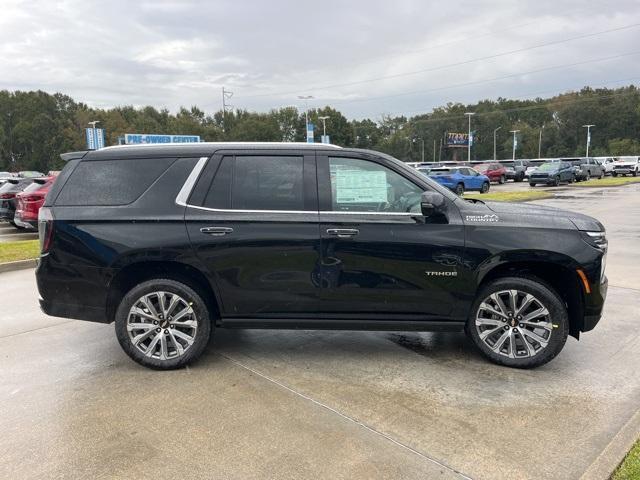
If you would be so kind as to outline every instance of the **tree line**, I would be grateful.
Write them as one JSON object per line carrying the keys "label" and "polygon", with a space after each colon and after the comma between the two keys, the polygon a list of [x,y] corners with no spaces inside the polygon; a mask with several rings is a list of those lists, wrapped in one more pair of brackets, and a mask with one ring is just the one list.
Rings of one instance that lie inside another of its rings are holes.
{"label": "tree line", "polygon": [[[516,158],[537,158],[539,148],[541,157],[585,156],[586,142],[585,124],[596,124],[592,129],[590,155],[640,155],[640,90],[632,85],[614,89],[585,87],[578,92],[564,93],[553,97],[523,100],[500,98],[496,100],[483,100],[475,104],[449,103],[430,112],[412,117],[383,115],[376,119],[348,119],[339,111],[329,106],[309,110],[309,120],[316,125],[316,141],[320,138],[321,122],[317,117],[328,116],[326,124],[332,143],[344,146],[379,150],[405,161],[420,161],[424,157],[426,161],[451,159],[456,152],[446,147],[445,132],[468,132],[466,112],[474,112],[472,119],[474,142],[471,153],[472,159],[493,159],[494,129],[499,129],[496,133],[496,154],[498,159],[511,158],[513,137],[510,131],[519,129]],[[120,136],[126,133],[141,133],[199,135],[204,141],[305,141],[305,114],[294,107],[274,109],[268,112],[252,112],[245,110],[221,111],[209,115],[196,106],[181,108],[175,114],[166,109],[159,110],[151,106],[140,108],[122,106],[106,109],[92,108],[61,93],[51,94],[41,91],[2,91],[0,95],[0,170],[55,170],[61,167],[60,153],[86,149],[84,131],[89,121],[98,120],[106,132],[107,145],[116,145]]]}

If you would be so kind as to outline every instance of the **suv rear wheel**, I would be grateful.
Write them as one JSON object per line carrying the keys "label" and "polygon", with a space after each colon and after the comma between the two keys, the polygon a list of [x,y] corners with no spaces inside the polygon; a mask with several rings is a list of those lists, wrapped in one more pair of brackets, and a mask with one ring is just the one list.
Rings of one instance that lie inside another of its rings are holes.
{"label": "suv rear wheel", "polygon": [[184,283],[169,279],[153,279],[144,282],[131,289],[123,298],[116,313],[115,324],[116,335],[123,350],[135,361],[147,367],[155,369],[173,369],[182,367],[196,360],[203,352],[209,340],[211,327],[210,315],[206,304],[197,292]]}
{"label": "suv rear wheel", "polygon": [[466,332],[484,355],[497,364],[519,368],[531,368],[545,364],[555,357],[563,348],[569,332],[568,314],[563,303],[556,293],[541,280],[531,277],[505,277],[491,282],[482,288],[477,297],[466,325]]}

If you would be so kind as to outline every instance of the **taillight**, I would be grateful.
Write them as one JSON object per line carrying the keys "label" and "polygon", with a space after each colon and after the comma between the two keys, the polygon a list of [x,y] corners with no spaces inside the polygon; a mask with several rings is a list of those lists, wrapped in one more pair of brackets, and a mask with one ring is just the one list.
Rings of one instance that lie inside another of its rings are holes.
{"label": "taillight", "polygon": [[2,193],[4,194],[0,194],[0,199],[9,199],[14,198],[16,194],[14,193]]}
{"label": "taillight", "polygon": [[43,207],[39,209],[38,218],[38,230],[40,245],[41,255],[47,253],[50,248],[53,236],[54,220],[50,207]]}
{"label": "taillight", "polygon": [[23,197],[22,196],[22,200],[26,202],[35,202],[43,200],[44,197],[41,195],[31,195]]}

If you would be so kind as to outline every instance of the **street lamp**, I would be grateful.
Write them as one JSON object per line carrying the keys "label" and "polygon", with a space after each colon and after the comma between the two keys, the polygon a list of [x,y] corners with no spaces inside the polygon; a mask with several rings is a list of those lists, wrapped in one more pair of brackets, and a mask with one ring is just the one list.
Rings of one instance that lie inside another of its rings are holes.
{"label": "street lamp", "polygon": [[516,134],[521,130],[512,130],[509,132],[513,133],[513,148],[512,159],[515,160],[515,156],[517,143]]}
{"label": "street lamp", "polygon": [[538,158],[541,158],[541,146],[542,134],[545,127],[545,125],[543,124],[539,132],[539,137],[538,154]]}
{"label": "street lamp", "polygon": [[503,127],[500,126],[493,130],[493,158],[495,162],[497,158],[496,149],[496,135],[498,131]]}
{"label": "street lamp", "polygon": [[590,134],[590,128],[596,126],[593,124],[587,124],[589,125],[584,125],[581,127],[586,128],[587,128],[586,150],[586,157],[590,156],[589,155],[589,149],[591,137]]}
{"label": "street lamp", "polygon": [[323,127],[323,142],[326,137],[326,120],[330,118],[330,116],[321,116],[317,117],[322,121]]}
{"label": "street lamp", "polygon": [[421,160],[424,164],[425,158],[425,152],[424,147],[425,149],[424,139],[420,138],[422,137],[417,137],[413,139],[414,144],[417,141],[415,140],[420,140],[421,142]]}
{"label": "street lamp", "polygon": [[298,99],[304,100],[305,106],[305,128],[307,132],[308,130],[309,121],[308,118],[308,101],[309,99],[313,99],[314,97],[310,95],[306,96],[300,96],[299,94]]}
{"label": "street lamp", "polygon": [[471,117],[476,113],[472,112],[466,112],[465,115],[468,116],[468,162],[470,162],[471,150]]}

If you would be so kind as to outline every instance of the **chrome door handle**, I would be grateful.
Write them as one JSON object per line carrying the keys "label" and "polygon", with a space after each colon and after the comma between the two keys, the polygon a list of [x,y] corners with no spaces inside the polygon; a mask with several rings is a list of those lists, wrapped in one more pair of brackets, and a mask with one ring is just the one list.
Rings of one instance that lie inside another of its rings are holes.
{"label": "chrome door handle", "polygon": [[222,236],[233,233],[233,228],[227,227],[204,227],[200,229],[200,232],[206,234],[214,236]]}
{"label": "chrome door handle", "polygon": [[355,229],[327,229],[326,232],[330,235],[336,236],[339,238],[348,238],[353,237],[359,234],[359,230]]}

